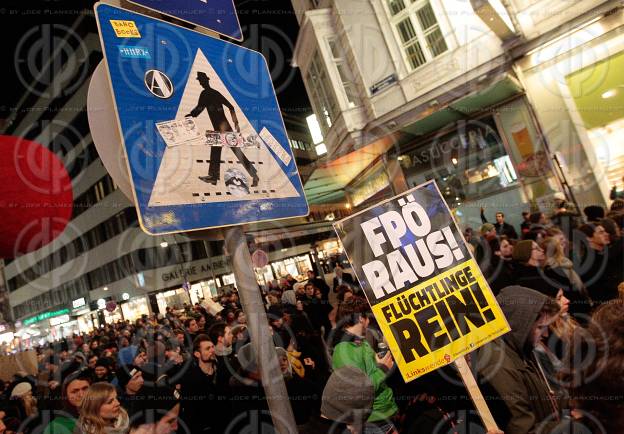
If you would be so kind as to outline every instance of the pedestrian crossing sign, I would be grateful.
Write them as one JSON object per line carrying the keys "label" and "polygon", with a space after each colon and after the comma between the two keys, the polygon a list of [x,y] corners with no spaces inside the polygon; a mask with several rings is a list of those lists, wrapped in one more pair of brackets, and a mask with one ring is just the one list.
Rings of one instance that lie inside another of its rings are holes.
{"label": "pedestrian crossing sign", "polygon": [[[181,232],[307,215],[308,207],[265,60],[260,53],[181,27],[106,4],[96,4],[97,20],[135,200],[142,229],[152,234]],[[112,23],[122,21],[131,23],[141,37],[119,38]],[[138,56],[120,55],[129,52],[142,54]]]}

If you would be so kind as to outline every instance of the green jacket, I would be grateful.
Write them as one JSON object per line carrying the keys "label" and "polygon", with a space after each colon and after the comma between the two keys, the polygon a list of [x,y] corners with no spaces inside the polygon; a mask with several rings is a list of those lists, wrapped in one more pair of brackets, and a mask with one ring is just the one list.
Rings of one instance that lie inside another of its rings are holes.
{"label": "green jacket", "polygon": [[57,417],[48,424],[43,434],[72,434],[75,428],[77,420],[73,418],[69,417]]}
{"label": "green jacket", "polygon": [[334,371],[344,366],[353,366],[359,368],[370,378],[375,390],[375,397],[373,405],[373,410],[367,421],[374,422],[384,420],[393,416],[399,410],[395,402],[392,390],[385,384],[386,373],[377,365],[374,351],[365,339],[358,339],[353,339],[343,340],[334,347],[332,362]]}

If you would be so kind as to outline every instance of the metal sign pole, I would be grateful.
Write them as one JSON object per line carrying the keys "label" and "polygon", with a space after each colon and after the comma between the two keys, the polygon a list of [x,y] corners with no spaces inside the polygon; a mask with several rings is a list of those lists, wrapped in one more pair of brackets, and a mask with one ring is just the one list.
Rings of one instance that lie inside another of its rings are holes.
{"label": "metal sign pole", "polygon": [[255,276],[245,236],[240,226],[224,229],[226,249],[231,256],[234,273],[242,306],[247,318],[247,323],[252,345],[260,368],[261,377],[273,423],[277,431],[282,434],[297,433],[296,425],[285,384],[274,349],[275,345],[269,331],[268,321],[258,285]]}

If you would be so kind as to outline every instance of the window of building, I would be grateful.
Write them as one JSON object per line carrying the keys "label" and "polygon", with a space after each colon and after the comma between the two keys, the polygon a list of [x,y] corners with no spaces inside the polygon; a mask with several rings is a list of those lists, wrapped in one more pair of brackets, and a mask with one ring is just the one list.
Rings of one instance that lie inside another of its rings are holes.
{"label": "window of building", "polygon": [[361,103],[358,96],[354,78],[350,68],[346,60],[341,46],[337,37],[332,37],[327,40],[335,67],[336,67],[340,80],[346,96],[349,108],[352,108],[360,105]]}
{"label": "window of building", "polygon": [[327,153],[327,149],[324,143],[324,138],[320,128],[319,123],[315,114],[313,114],[306,117],[306,121],[313,141],[316,153],[319,157]]}
{"label": "window of building", "polygon": [[307,151],[311,150],[311,145],[308,143],[300,140],[290,139],[289,140],[290,144],[293,149],[295,149]]}
{"label": "window of building", "polygon": [[311,101],[315,112],[318,116],[320,127],[325,134],[328,131],[337,115],[337,104],[333,92],[331,82],[328,77],[321,58],[318,51],[315,51],[312,56],[312,60],[306,75],[306,80],[310,91]]}
{"label": "window of building", "polygon": [[476,120],[458,121],[455,130],[450,130],[448,134],[439,135],[433,140],[419,144],[412,150],[400,156],[399,160],[409,186],[415,186],[435,178],[441,192],[449,206],[456,208],[467,202],[473,202],[487,196],[497,194],[503,189],[517,186],[518,178],[497,128],[494,118],[489,116]]}
{"label": "window of building", "polygon": [[387,0],[389,15],[398,39],[402,46],[406,60],[411,70],[415,69],[433,59],[448,50],[447,45],[432,7],[429,1],[418,0],[414,1],[406,0]]}

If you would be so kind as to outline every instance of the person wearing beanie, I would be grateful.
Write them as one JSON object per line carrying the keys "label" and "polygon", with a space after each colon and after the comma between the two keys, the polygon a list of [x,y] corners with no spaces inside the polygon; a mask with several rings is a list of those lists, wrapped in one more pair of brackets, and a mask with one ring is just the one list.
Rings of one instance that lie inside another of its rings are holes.
{"label": "person wearing beanie", "polygon": [[115,379],[113,372],[113,360],[107,357],[102,357],[97,360],[94,371],[94,377],[93,382],[100,382],[102,381],[112,383]]}
{"label": "person wearing beanie", "polygon": [[322,396],[320,415],[312,418],[309,422],[299,427],[299,434],[322,434],[337,433],[361,434],[366,421],[371,414],[375,397],[375,390],[373,384],[367,375],[361,370],[352,366],[344,366],[334,371],[327,382],[323,391]]}
{"label": "person wearing beanie", "polygon": [[[512,254],[512,259],[519,263],[526,264],[531,258],[533,246],[537,245],[534,241],[530,240],[522,240],[515,244]],[[537,262],[537,254],[535,259]]]}
{"label": "person wearing beanie", "polygon": [[118,362],[119,366],[133,365],[134,359],[138,352],[138,346],[134,345],[128,345],[120,350],[118,354]]}
{"label": "person wearing beanie", "polygon": [[603,207],[596,205],[591,205],[584,208],[583,211],[587,219],[588,223],[593,223],[598,224],[601,219],[605,217],[605,211]]}
{"label": "person wearing beanie", "polygon": [[34,398],[32,385],[26,381],[21,381],[14,386],[11,392],[10,397],[11,410],[8,412],[23,424],[28,420],[32,423],[35,423],[38,418],[39,412],[37,405],[37,400]]}
{"label": "person wearing beanie", "polygon": [[24,381],[17,384],[16,384],[11,393],[10,398],[13,399],[21,398],[28,394],[29,392],[32,393],[32,385],[29,383]]}
{"label": "person wearing beanie", "polygon": [[350,366],[344,366],[333,372],[326,385],[322,395],[321,414],[325,417],[332,420],[342,422],[348,425],[360,425],[367,420],[372,412],[375,395],[374,385],[365,373],[356,367]]}
{"label": "person wearing beanie", "polygon": [[514,262],[513,273],[513,280],[516,284],[533,289],[552,298],[556,296],[560,285],[556,280],[547,278],[544,268],[545,261],[545,253],[542,247],[532,240],[522,240],[515,245],[512,256]]}
{"label": "person wearing beanie", "polygon": [[83,399],[87,392],[91,382],[91,378],[87,372],[83,371],[74,372],[68,375],[63,382],[61,389],[62,411],[49,423],[45,429],[44,434],[64,434],[73,433],[79,414],[79,410]]}

